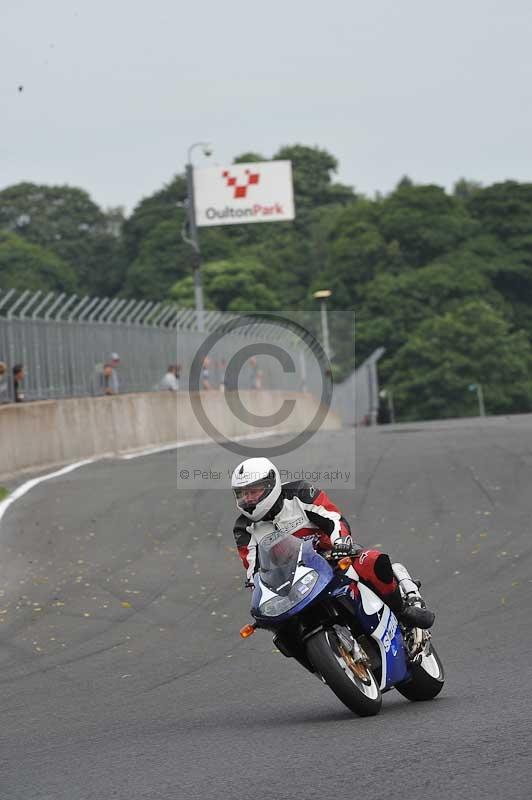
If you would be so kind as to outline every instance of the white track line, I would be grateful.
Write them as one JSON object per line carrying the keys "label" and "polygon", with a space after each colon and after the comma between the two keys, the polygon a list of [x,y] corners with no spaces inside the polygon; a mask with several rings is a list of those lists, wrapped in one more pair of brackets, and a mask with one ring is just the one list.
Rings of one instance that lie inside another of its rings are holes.
{"label": "white track line", "polygon": [[66,474],[82,466],[93,463],[99,459],[93,458],[71,464],[61,469],[28,481],[20,486],[11,493],[7,498],[0,502],[0,521],[9,506],[37,485],[44,481]]}
{"label": "white track line", "polygon": [[[84,460],[69,465],[58,470],[30,480],[20,486],[11,493],[4,500],[0,502],[0,522],[9,506],[36,486],[43,482],[63,475],[73,471],[83,466],[91,464],[101,460],[108,459],[110,456],[103,456]],[[168,445],[164,445],[157,447],[151,447],[139,452],[118,456],[121,460],[129,460],[174,449],[178,449],[189,446],[194,446],[204,444],[216,444],[211,440],[205,439],[182,442],[178,442]],[[234,437],[231,441],[238,441],[248,439],[264,438],[280,434],[274,431],[265,433],[255,434],[250,434]]]}
{"label": "white track line", "polygon": [[[179,442],[169,445],[148,448],[144,450],[119,456],[120,459],[129,460],[136,458],[141,457],[155,453],[176,449],[180,449],[184,447],[208,444],[219,444],[211,439],[198,439],[183,442]],[[255,433],[232,437],[230,441],[237,441],[253,439],[258,439],[283,435],[277,431],[262,433]]]}
{"label": "white track line", "polygon": [[172,450],[182,445],[179,443],[172,443],[174,444],[155,447],[146,448],[144,450],[117,456],[121,460],[129,460],[156,453],[161,452]]}

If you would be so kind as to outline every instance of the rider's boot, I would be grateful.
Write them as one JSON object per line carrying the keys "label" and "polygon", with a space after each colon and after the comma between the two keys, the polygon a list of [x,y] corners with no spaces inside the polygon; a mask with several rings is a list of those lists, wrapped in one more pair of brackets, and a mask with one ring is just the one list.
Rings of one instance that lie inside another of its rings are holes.
{"label": "rider's boot", "polygon": [[419,591],[420,583],[413,580],[408,571],[401,563],[393,563],[392,568],[395,576],[398,582],[402,600],[402,608],[396,612],[399,622],[408,628],[415,628],[426,629],[431,628],[434,623],[435,618],[435,614],[427,608],[423,599]]}

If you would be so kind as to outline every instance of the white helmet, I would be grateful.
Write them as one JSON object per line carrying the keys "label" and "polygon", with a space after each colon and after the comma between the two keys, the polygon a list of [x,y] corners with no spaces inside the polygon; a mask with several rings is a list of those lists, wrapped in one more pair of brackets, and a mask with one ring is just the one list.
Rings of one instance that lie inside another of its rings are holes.
{"label": "white helmet", "polygon": [[236,500],[237,508],[247,517],[254,522],[262,520],[278,499],[281,493],[281,481],[278,469],[269,459],[262,457],[247,459],[237,466],[232,475],[231,484]]}

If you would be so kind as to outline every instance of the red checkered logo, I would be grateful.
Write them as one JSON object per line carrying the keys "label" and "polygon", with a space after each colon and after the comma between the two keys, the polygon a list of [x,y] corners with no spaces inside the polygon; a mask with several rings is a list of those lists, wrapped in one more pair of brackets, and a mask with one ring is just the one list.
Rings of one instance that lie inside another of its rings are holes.
{"label": "red checkered logo", "polygon": [[230,187],[233,191],[233,199],[246,198],[248,189],[249,186],[258,184],[260,179],[260,174],[252,172],[248,168],[245,171],[245,182],[239,184],[237,178],[231,175],[231,174],[227,169],[222,173],[222,177],[225,181],[227,187]]}

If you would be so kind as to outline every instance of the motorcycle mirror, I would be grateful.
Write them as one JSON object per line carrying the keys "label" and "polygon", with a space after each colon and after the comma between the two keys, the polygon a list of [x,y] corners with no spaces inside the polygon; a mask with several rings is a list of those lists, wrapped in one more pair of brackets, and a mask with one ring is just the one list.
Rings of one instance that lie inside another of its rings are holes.
{"label": "motorcycle mirror", "polygon": [[249,624],[247,625],[246,625],[240,629],[240,636],[245,639],[254,634],[255,630],[255,626],[253,624]]}

